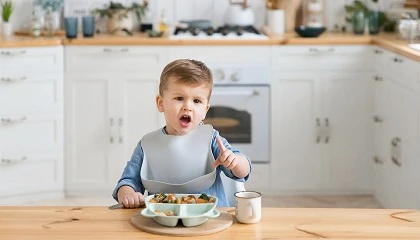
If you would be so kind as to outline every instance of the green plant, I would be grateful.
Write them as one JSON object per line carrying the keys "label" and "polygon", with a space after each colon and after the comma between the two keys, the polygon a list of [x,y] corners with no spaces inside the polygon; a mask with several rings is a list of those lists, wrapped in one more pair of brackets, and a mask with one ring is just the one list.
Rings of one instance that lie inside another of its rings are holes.
{"label": "green plant", "polygon": [[[371,11],[363,2],[359,0],[355,0],[352,5],[345,5],[346,16],[345,19],[347,23],[352,23],[353,21],[353,16],[355,12],[362,11],[364,12],[364,16],[368,16],[370,11]],[[390,32],[394,32],[395,28],[396,22],[391,20],[387,18],[383,11],[379,11],[379,21],[380,27],[382,27],[384,31]],[[377,0],[371,0],[372,2],[376,3],[379,1]]]}
{"label": "green plant", "polygon": [[110,6],[105,5],[104,8],[98,8],[93,10],[92,12],[93,14],[97,14],[101,17],[106,17],[111,18],[113,14],[118,12],[119,14],[121,10],[125,10],[127,12],[121,16],[125,17],[128,17],[127,13],[131,12],[134,12],[136,16],[139,21],[141,20],[142,16],[144,16],[146,9],[148,5],[146,0],[143,4],[134,3],[129,7],[125,7],[123,4],[119,3],[115,3],[111,1],[109,5]]}
{"label": "green plant", "polygon": [[36,6],[37,5],[42,6],[42,7],[45,11],[48,7],[51,7],[52,9],[52,11],[61,11],[62,8],[64,3],[64,0],[37,0],[34,2]]}
{"label": "green plant", "polygon": [[6,0],[1,3],[2,11],[2,18],[3,22],[9,22],[9,21],[14,9],[14,6],[12,0]]}

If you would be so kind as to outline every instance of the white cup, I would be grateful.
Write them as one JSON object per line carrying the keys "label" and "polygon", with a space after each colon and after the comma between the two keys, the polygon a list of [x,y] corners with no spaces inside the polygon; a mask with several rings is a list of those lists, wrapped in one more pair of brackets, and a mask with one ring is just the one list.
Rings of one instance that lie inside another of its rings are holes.
{"label": "white cup", "polygon": [[261,219],[261,193],[253,191],[241,191],[235,193],[236,209],[236,218],[238,222],[243,223],[258,223]]}

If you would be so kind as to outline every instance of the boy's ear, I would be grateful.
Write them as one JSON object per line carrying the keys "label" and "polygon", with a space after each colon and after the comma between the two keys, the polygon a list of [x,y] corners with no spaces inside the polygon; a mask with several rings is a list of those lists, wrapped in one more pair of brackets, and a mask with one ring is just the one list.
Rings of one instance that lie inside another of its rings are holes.
{"label": "boy's ear", "polygon": [[156,102],[157,108],[159,112],[164,112],[163,102],[163,98],[158,94],[156,97]]}

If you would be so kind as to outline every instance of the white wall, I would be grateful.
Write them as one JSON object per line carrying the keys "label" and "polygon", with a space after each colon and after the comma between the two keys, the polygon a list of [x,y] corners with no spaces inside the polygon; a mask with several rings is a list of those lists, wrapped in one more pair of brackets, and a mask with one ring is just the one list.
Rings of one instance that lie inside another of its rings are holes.
{"label": "white wall", "polygon": [[[180,20],[185,19],[211,19],[215,26],[223,24],[224,12],[227,9],[229,0],[149,0],[153,16],[154,21],[158,23],[162,10],[164,10],[168,23],[175,23]],[[28,27],[31,19],[32,7],[32,0],[14,0],[16,7],[15,13],[12,16],[13,25],[15,29]],[[91,9],[102,6],[111,0],[65,0],[66,11],[65,12],[66,15],[76,15],[87,14]],[[340,24],[344,23],[344,5],[353,2],[353,0],[326,0],[327,4],[327,25],[329,29],[333,28],[334,24]],[[248,0],[254,11],[256,18],[256,26],[260,27],[265,24],[265,0]],[[397,4],[402,4],[405,0],[380,0],[382,9],[386,9]],[[115,2],[120,2],[128,4],[136,0],[112,0]],[[363,0],[368,3],[371,0]]]}

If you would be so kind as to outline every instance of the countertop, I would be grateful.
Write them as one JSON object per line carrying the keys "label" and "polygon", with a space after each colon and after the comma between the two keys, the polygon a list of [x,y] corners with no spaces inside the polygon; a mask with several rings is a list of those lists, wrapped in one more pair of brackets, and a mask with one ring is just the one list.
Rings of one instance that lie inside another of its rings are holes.
{"label": "countertop", "polygon": [[[190,238],[194,239],[235,239],[239,240],[250,239],[317,239],[321,238],[336,239],[360,238],[367,239],[420,239],[420,211],[416,210],[392,209],[343,209],[331,208],[327,209],[313,208],[263,208],[261,222],[254,224],[242,224],[235,222],[230,228],[214,234]],[[139,213],[139,209],[124,209],[110,210],[106,207],[93,206],[89,207],[66,207],[62,206],[52,207],[12,207],[2,206],[0,210],[0,239],[38,239],[42,240],[55,239],[99,239],[103,240],[110,239],[165,239],[169,237],[146,233],[132,226],[130,222],[130,217]],[[234,208],[222,208],[220,210],[234,215]]]}
{"label": "countertop", "polygon": [[126,36],[102,34],[98,34],[91,38],[80,37],[75,39],[68,39],[60,37],[54,37],[50,38],[46,37],[37,38],[18,36],[14,36],[6,38],[0,38],[0,47],[23,47],[38,46],[71,45],[152,45],[157,46],[161,45],[170,46],[182,45],[186,46],[197,45],[211,45],[215,46],[220,45],[243,46],[251,45],[303,45],[326,44],[338,45],[353,44],[371,44],[380,46],[384,48],[398,53],[415,60],[420,61],[420,51],[415,50],[408,47],[408,41],[397,39],[396,34],[390,34],[384,33],[377,35],[355,35],[351,33],[337,33],[327,32],[316,38],[301,38],[295,33],[289,33],[279,36],[275,36],[271,37],[267,40],[171,40],[167,37],[155,38],[150,38],[145,34],[137,33],[132,36]]}

